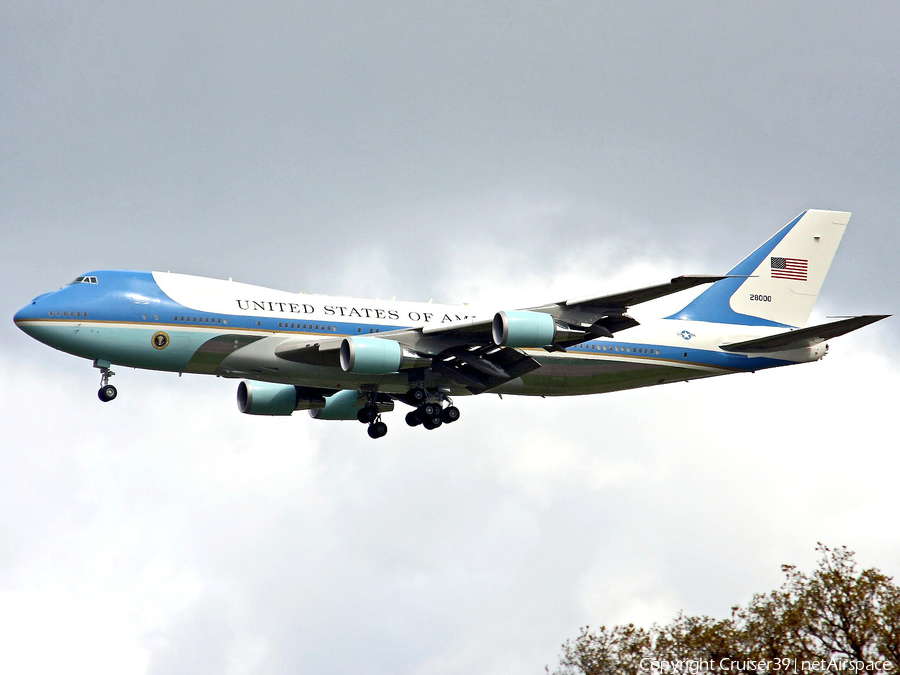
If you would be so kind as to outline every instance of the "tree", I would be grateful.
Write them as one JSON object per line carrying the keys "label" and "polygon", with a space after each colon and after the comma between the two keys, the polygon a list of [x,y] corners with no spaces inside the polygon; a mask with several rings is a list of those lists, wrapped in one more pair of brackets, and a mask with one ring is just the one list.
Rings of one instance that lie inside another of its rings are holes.
{"label": "tree", "polygon": [[810,577],[790,565],[782,565],[785,580],[780,588],[769,593],[755,595],[745,607],[733,606],[730,619],[717,620],[706,616],[694,617],[679,614],[670,624],[643,629],[630,624],[596,630],[584,627],[577,638],[564,643],[557,675],[634,675],[651,672],[651,662],[692,663],[703,672],[756,673],[786,671],[802,672],[804,663],[869,664],[888,662],[890,672],[900,671],[900,589],[890,578],[875,569],[858,571],[853,552],[843,547],[832,549],[820,543],[816,549],[822,554],[817,569]]}

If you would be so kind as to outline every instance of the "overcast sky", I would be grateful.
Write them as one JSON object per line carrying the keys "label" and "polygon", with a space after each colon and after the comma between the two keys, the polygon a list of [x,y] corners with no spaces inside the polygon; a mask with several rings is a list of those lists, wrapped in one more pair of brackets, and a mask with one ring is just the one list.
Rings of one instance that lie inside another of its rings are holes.
{"label": "overcast sky", "polygon": [[[525,674],[556,666],[560,644],[584,625],[667,622],[680,610],[725,617],[732,606],[779,584],[781,562],[814,568],[816,541],[857,550],[860,562],[900,577],[896,496],[897,319],[833,340],[826,360],[794,368],[608,395],[555,400],[484,397],[460,399],[461,423],[431,432],[407,428],[397,413],[386,438],[373,443],[358,423],[240,416],[233,381],[117,369],[118,400],[105,406],[96,399],[99,374],[85,361],[47,349],[15,329],[11,315],[33,297],[92,269],[165,269],[308,292],[519,306],[660,282],[681,273],[722,273],[806,207],[854,212],[814,315],[897,312],[900,62],[896,38],[900,7],[887,3],[581,3],[21,2],[0,3],[0,224],[3,234],[0,491],[0,671],[23,673],[296,673]],[[687,297],[636,310],[639,317],[678,308]]]}

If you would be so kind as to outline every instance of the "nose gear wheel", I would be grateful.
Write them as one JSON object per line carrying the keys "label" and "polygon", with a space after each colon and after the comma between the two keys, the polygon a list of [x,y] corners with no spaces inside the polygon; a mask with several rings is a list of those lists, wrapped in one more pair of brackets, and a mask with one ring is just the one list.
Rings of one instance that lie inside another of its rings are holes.
{"label": "nose gear wheel", "polygon": [[94,366],[100,369],[101,375],[101,385],[98,391],[98,398],[103,402],[109,402],[116,398],[117,394],[117,388],[109,383],[109,379],[115,374],[107,365],[101,365],[99,361],[95,361]]}

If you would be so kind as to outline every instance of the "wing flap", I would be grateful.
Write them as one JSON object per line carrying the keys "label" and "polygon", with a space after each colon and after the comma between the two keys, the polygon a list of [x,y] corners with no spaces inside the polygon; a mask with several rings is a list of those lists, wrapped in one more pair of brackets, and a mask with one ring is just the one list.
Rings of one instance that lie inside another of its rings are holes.
{"label": "wing flap", "polygon": [[442,353],[440,358],[435,360],[431,366],[435,371],[459,382],[474,394],[483,393],[534,370],[541,367],[540,363],[519,349],[490,346],[486,347],[450,349]]}
{"label": "wing flap", "polygon": [[744,353],[761,353],[806,348],[845,334],[886,318],[891,315],[864,315],[786,332],[771,336],[753,339],[740,342],[721,345],[721,349],[731,352]]}

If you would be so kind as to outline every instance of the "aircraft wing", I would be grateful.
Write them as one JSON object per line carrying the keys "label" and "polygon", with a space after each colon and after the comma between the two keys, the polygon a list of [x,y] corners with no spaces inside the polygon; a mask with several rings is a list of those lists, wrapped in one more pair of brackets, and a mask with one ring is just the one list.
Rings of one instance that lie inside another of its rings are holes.
{"label": "aircraft wing", "polygon": [[[625,313],[629,307],[701,285],[715,282],[730,276],[684,275],[670,280],[669,282],[609,295],[581,297],[521,310],[550,314],[563,322],[586,330],[600,322],[598,331],[583,339],[599,336],[610,337],[613,333],[639,324]],[[492,318],[471,319],[435,326],[428,326],[421,329],[423,335],[436,335],[443,334],[454,335],[458,338],[491,341]]]}
{"label": "aircraft wing", "polygon": [[[541,363],[520,348],[497,346],[492,339],[492,316],[435,325],[389,331],[364,337],[395,341],[415,353],[429,357],[431,370],[460,383],[474,393],[486,391],[540,367]],[[616,332],[639,324],[625,313],[628,307],[700,285],[711,283],[727,277],[694,275],[674,278],[670,282],[610,295],[577,298],[519,311],[549,314],[555,319],[571,328],[567,337],[544,349],[553,351],[597,337],[610,337]],[[276,356],[287,360],[314,365],[335,366],[340,365],[340,348],[343,338],[327,338],[323,340],[304,339],[287,339],[274,349]]]}
{"label": "aircraft wing", "polygon": [[723,350],[740,353],[759,353],[783,351],[808,347],[818,344],[834,337],[840,336],[886,318],[891,315],[864,315],[809,327],[785,332],[770,336],[740,342],[720,345]]}
{"label": "aircraft wing", "polygon": [[656,299],[701,285],[709,284],[730,277],[726,276],[698,275],[684,275],[671,279],[669,282],[604,296],[590,296],[571,299],[547,305],[531,308],[527,311],[545,312],[568,324],[589,330],[593,328],[596,332],[594,336],[601,335],[609,337],[615,332],[638,325],[636,321],[625,313],[630,306]]}

